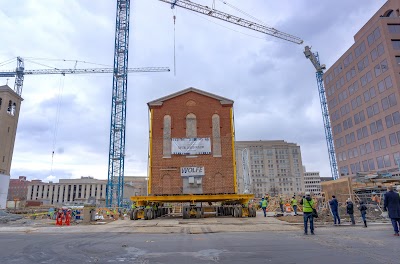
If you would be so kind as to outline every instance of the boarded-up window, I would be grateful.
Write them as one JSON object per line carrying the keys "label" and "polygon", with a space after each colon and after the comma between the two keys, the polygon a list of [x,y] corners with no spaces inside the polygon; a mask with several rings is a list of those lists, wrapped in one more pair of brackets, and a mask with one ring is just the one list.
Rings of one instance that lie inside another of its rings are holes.
{"label": "boarded-up window", "polygon": [[191,113],[186,116],[186,137],[189,138],[193,138],[197,137],[197,123],[196,116],[193,114]]}
{"label": "boarded-up window", "polygon": [[218,114],[214,114],[212,117],[212,130],[213,142],[212,140],[213,146],[213,156],[216,157],[221,157],[221,145],[220,126],[220,118]]}
{"label": "boarded-up window", "polygon": [[163,133],[163,157],[168,158],[172,157],[171,156],[171,116],[167,115],[164,116]]}

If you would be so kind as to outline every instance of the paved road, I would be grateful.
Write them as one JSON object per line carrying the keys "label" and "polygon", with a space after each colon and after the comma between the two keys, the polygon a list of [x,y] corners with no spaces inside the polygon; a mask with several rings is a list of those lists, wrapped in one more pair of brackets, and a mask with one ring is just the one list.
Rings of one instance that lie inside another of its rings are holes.
{"label": "paved road", "polygon": [[23,264],[28,263],[132,263],[136,264],[159,263],[183,264],[212,263],[308,263],[335,263],[366,263],[381,264],[399,263],[398,246],[400,242],[400,238],[391,236],[391,230],[389,226],[364,229],[357,227],[318,228],[315,236],[304,236],[298,231],[277,232],[219,233],[187,234],[148,234],[126,233],[84,233],[80,234],[60,233],[0,233],[0,263],[4,264],[13,263]]}

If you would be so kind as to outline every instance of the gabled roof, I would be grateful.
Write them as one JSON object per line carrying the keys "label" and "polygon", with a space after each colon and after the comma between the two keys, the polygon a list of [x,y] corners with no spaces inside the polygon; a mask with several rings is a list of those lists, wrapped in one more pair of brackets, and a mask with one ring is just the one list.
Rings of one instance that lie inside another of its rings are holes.
{"label": "gabled roof", "polygon": [[234,101],[217,95],[201,90],[191,87],[188,88],[169,95],[160,98],[152,101],[148,102],[148,106],[160,106],[164,103],[162,102],[169,100],[173,98],[190,92],[194,92],[208,97],[213,98],[220,101],[221,105],[230,105],[234,103]]}
{"label": "gabled roof", "polygon": [[17,94],[12,88],[7,85],[2,85],[4,86],[0,86],[0,92],[8,92],[15,96],[17,96],[21,101],[23,100],[22,97]]}

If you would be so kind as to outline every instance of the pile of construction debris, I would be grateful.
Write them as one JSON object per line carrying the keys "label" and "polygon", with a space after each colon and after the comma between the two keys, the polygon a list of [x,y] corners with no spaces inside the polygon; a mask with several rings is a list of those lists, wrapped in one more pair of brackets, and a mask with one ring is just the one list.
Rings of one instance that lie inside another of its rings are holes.
{"label": "pile of construction debris", "polygon": [[11,214],[10,214],[3,210],[0,210],[0,223],[6,223],[10,221],[14,221],[22,219],[23,217],[19,215]]}

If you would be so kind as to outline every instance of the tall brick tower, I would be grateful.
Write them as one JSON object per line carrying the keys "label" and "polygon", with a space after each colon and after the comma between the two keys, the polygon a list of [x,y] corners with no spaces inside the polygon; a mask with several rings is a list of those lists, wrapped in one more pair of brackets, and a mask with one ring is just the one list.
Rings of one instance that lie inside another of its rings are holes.
{"label": "tall brick tower", "polygon": [[193,88],[189,88],[161,98],[148,103],[150,113],[149,154],[149,176],[148,191],[149,195],[209,194],[230,194],[237,193],[236,170],[234,146],[233,101],[229,99]]}
{"label": "tall brick tower", "polygon": [[11,165],[13,153],[16,134],[18,122],[21,103],[23,99],[8,86],[6,85],[4,86],[0,86],[0,174],[9,176],[10,174]]}

